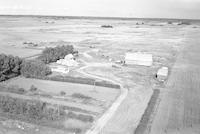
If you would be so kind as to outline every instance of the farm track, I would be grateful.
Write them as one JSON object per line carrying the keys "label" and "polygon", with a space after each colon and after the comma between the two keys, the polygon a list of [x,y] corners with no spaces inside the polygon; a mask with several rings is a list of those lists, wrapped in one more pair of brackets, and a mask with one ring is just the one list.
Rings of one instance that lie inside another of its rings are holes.
{"label": "farm track", "polygon": [[122,84],[121,85],[119,81],[117,81],[107,78],[101,77],[96,75],[90,74],[84,71],[84,69],[91,67],[109,67],[113,64],[104,63],[106,64],[102,63],[86,63],[86,66],[84,66],[78,69],[77,71],[80,73],[81,73],[86,76],[102,80],[110,82],[115,84],[119,84],[121,88],[120,87],[121,92],[117,99],[112,104],[108,110],[95,122],[94,123],[92,127],[88,130],[87,130],[85,134],[96,134],[100,133],[100,132],[102,129],[112,117],[113,116],[120,105],[127,96],[128,92],[128,89],[124,88]]}

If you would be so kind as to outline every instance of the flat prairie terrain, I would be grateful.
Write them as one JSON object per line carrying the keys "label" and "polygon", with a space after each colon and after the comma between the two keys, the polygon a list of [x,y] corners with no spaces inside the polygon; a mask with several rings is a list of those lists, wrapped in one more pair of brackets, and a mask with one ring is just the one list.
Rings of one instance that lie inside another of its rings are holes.
{"label": "flat prairie terrain", "polygon": [[[7,91],[1,91],[1,95],[14,97],[15,98],[23,99],[28,100],[39,100],[46,103],[64,106],[66,109],[65,108],[66,113],[71,112],[78,114],[89,115],[87,116],[93,117],[94,120],[98,119],[112,103],[116,98],[119,94],[119,89],[110,88],[88,85],[72,83],[44,80],[34,79],[21,77],[17,77],[4,82],[0,83],[0,86],[13,87],[17,87],[25,89],[28,93],[22,94],[18,94],[11,92]],[[83,132],[90,127],[92,123],[90,122],[85,122],[79,119],[72,119],[68,118],[64,121],[62,121],[62,126],[63,124],[65,129],[81,129],[82,131]],[[31,85],[37,88],[37,93],[40,93],[38,94],[32,94],[30,90]],[[39,125],[41,132],[47,132],[47,130],[43,129]],[[60,95],[61,91],[67,93],[64,95]],[[15,128],[15,126],[11,125],[11,127]],[[2,128],[2,130],[6,130],[6,128]],[[4,125],[9,127],[9,124]],[[26,130],[29,128],[25,126]],[[1,123],[1,117],[0,119],[0,125]],[[35,131],[35,128],[31,129]],[[6,119],[5,124],[7,121]],[[37,126],[32,125],[35,127]],[[69,131],[64,130],[67,132]],[[12,122],[14,121],[9,121]],[[8,131],[11,132],[13,131]]]}
{"label": "flat prairie terrain", "polygon": [[[135,66],[135,65],[131,66],[127,66],[116,68],[111,67],[109,68],[97,68],[99,67],[92,68],[88,68],[86,71],[93,74],[119,80],[130,89],[128,95],[124,101],[120,106],[113,117],[102,130],[100,133],[103,134],[132,134],[137,126],[146,107],[152,93],[152,89],[155,88],[154,77],[156,72],[159,67],[164,66],[168,66],[170,69],[170,75],[172,69],[177,56],[184,46],[189,43],[188,39],[195,40],[196,36],[196,32],[200,29],[194,29],[189,26],[180,27],[178,28],[174,26],[173,28],[160,28],[156,33],[144,35],[140,41],[144,41],[147,43],[142,42],[142,44],[135,44],[131,45],[127,43],[126,49],[118,45],[117,44],[109,46],[108,45],[109,49],[103,49],[104,53],[112,57],[120,57],[123,53],[127,49],[132,49],[133,52],[139,50],[148,52],[153,54],[154,63],[152,67]],[[188,36],[190,32],[193,36]],[[115,50],[114,52],[110,52],[109,50]],[[113,47],[118,46],[115,48]],[[164,120],[164,118],[161,119]]]}
{"label": "flat prairie terrain", "polygon": [[185,42],[173,68],[172,69],[171,74],[165,88],[161,89],[162,94],[160,98],[161,100],[160,105],[154,119],[151,129],[150,133],[153,134],[199,134],[200,132],[200,74],[200,45],[199,47],[200,41],[199,37],[200,35],[200,29],[193,31],[189,29],[184,29],[188,31],[184,36]]}
{"label": "flat prairie terrain", "polygon": [[[119,107],[116,112],[101,131],[101,134],[132,134],[137,126],[152,94],[152,90],[155,86],[154,76],[158,68],[165,66],[169,67],[170,73],[170,77],[166,89],[164,88],[161,94],[162,101],[152,126],[152,134],[157,133],[159,134],[165,132],[166,123],[170,129],[182,123],[173,123],[174,120],[183,119],[177,114],[181,111],[185,112],[184,120],[189,124],[190,121],[199,122],[195,119],[199,119],[198,108],[199,106],[197,102],[199,97],[198,94],[199,85],[198,76],[198,51],[199,53],[197,37],[199,39],[200,26],[198,21],[191,21],[191,25],[177,25],[178,20],[173,20],[173,24],[167,24],[168,20],[136,19],[130,20],[96,19],[44,17],[0,16],[0,53],[11,54],[22,57],[29,57],[40,54],[45,47],[53,47],[59,45],[64,45],[69,44],[74,45],[75,49],[79,51],[80,55],[78,59],[86,65],[98,64],[99,63],[110,65],[110,67],[90,67],[85,70],[89,73],[114,80],[120,81],[123,86],[128,88],[128,95]],[[77,107],[83,107],[94,112],[102,112],[102,110],[106,110],[119,94],[119,90],[101,87],[49,81],[22,78],[22,77],[9,80],[3,84],[22,87],[29,90],[32,84],[42,91],[56,97],[62,91],[66,92],[67,101],[64,103],[67,105],[73,105]],[[123,59],[126,52],[136,52],[139,51],[146,52],[153,55],[153,66],[147,67],[132,65],[112,67],[115,61]],[[84,104],[79,100],[72,97],[74,93],[80,93],[88,97],[92,97],[94,101],[92,105],[84,102]],[[0,133],[14,133],[10,128],[6,128],[1,122],[0,127]],[[66,126],[77,124],[86,128],[84,123],[74,120],[66,122]],[[33,133],[52,133],[50,128],[41,128],[42,131]],[[75,69],[69,74],[73,76],[83,76]],[[27,132],[27,129],[23,130],[17,128],[15,132],[18,134]],[[112,25],[114,28],[101,28],[101,25]],[[182,127],[182,130],[189,130],[192,128]],[[198,123],[194,123],[193,127],[198,128]],[[166,108],[170,109],[166,118]],[[55,134],[63,133],[59,131],[55,131]],[[183,56],[179,56],[179,51]],[[192,111],[197,111],[191,113],[189,109]],[[197,83],[194,85],[189,83]],[[181,108],[186,110],[180,110]],[[186,52],[191,51],[191,53]]]}

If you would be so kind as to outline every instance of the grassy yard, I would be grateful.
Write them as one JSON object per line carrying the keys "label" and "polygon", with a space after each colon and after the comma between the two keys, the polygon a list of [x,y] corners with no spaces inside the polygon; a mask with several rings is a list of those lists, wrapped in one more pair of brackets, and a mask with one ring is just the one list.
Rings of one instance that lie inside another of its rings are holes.
{"label": "grassy yard", "polygon": [[75,93],[80,93],[85,95],[91,97],[95,98],[97,100],[109,102],[113,101],[115,99],[119,92],[119,90],[110,88],[95,86],[79,84],[73,83],[61,82],[45,80],[31,79],[29,78],[19,77],[14,79],[13,79],[6,82],[6,85],[11,85],[9,86],[15,85],[24,89],[29,90],[32,85],[33,85],[39,89],[49,93],[59,94],[62,91],[66,92],[66,95],[71,95]]}

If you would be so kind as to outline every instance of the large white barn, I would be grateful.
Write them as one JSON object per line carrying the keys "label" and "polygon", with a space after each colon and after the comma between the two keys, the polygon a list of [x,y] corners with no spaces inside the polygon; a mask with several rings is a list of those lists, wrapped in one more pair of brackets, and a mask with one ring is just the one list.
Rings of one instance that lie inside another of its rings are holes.
{"label": "large white barn", "polygon": [[128,64],[132,65],[130,64],[134,65],[137,65],[150,66],[153,64],[153,58],[152,54],[149,54],[140,52],[132,53],[129,52],[125,54],[125,64],[130,65]]}

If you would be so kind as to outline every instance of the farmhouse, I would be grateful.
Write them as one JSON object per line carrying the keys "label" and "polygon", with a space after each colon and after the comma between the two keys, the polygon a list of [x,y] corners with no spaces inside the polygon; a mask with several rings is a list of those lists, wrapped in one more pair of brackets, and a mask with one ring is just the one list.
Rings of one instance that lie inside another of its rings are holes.
{"label": "farmhouse", "polygon": [[74,56],[71,54],[67,54],[69,55],[66,55],[64,59],[60,59],[56,61],[58,62],[55,63],[62,65],[67,66],[78,66],[78,62],[76,62]]}
{"label": "farmhouse", "polygon": [[139,52],[133,53],[128,52],[128,53],[125,54],[125,63],[131,65],[140,65],[147,66],[151,66],[153,62],[153,58],[152,54],[148,54]]}

